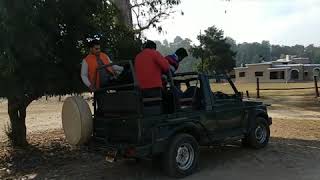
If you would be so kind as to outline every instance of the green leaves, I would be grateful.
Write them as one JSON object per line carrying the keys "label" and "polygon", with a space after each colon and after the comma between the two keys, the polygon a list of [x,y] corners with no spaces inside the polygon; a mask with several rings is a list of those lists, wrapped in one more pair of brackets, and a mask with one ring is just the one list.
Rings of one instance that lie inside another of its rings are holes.
{"label": "green leaves", "polygon": [[[14,1],[5,0],[0,2],[0,35],[1,39],[0,44],[0,97],[7,96],[14,96],[24,94],[35,94],[40,97],[45,94],[52,95],[65,94],[84,91],[85,90],[80,78],[80,72],[81,62],[85,55],[87,50],[86,43],[88,37],[99,36],[102,42],[102,47],[111,50],[111,55],[117,58],[125,55],[126,58],[134,57],[135,50],[131,50],[137,45],[132,32],[125,27],[120,25],[115,22],[115,15],[116,11],[113,5],[104,0],[79,0],[76,2],[72,0],[48,0],[42,1],[34,0],[24,1],[12,0]],[[5,83],[7,88],[2,88]]]}
{"label": "green leaves", "polygon": [[[179,36],[177,36],[174,40],[174,41],[169,43],[167,40],[165,40],[161,43],[160,41],[155,41],[157,45],[157,50],[164,56],[172,54],[179,48],[185,48],[188,52],[192,46],[191,43],[193,42],[189,39],[188,38],[184,39]],[[178,72],[193,72],[195,67],[199,60],[194,57],[189,53],[189,56],[184,59],[179,65]]]}
{"label": "green leaves", "polygon": [[199,40],[201,44],[192,48],[192,54],[197,58],[203,59],[197,67],[198,71],[203,71],[209,74],[216,73],[222,73],[231,71],[235,65],[235,61],[234,56],[235,58],[236,53],[231,50],[231,46],[226,40],[224,36],[224,31],[220,30],[213,25],[206,30],[204,35],[198,36],[198,40]]}
{"label": "green leaves", "polygon": [[236,58],[238,67],[242,64],[259,63],[263,61],[267,62],[269,61],[276,60],[280,58],[285,58],[285,55],[295,55],[299,57],[306,57],[310,59],[312,63],[317,63],[320,58],[320,47],[315,47],[314,45],[310,45],[306,47],[302,45],[286,46],[275,45],[271,45],[269,41],[263,41],[260,43],[256,42],[250,43],[243,43],[239,44],[234,48],[237,52],[237,56]]}

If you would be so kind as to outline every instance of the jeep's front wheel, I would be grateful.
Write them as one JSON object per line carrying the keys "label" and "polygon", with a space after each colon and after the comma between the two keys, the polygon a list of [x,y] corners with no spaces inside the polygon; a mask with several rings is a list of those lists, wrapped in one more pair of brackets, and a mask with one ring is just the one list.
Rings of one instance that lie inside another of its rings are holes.
{"label": "jeep's front wheel", "polygon": [[261,117],[257,117],[256,120],[254,127],[253,127],[249,133],[242,141],[243,144],[253,148],[258,149],[263,148],[268,144],[270,136],[270,128],[265,119]]}
{"label": "jeep's front wheel", "polygon": [[168,149],[164,154],[164,164],[163,162],[164,169],[169,176],[176,177],[184,177],[190,175],[196,170],[198,166],[199,156],[199,147],[197,142],[194,137],[188,134],[178,134],[173,138],[169,144]]}

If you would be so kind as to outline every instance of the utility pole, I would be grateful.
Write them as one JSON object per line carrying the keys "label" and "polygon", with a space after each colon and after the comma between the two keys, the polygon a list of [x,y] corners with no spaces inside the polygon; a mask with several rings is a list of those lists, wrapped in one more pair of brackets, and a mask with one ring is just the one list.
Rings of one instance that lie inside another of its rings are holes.
{"label": "utility pole", "polygon": [[202,40],[202,33],[200,29],[200,40],[201,54],[201,62],[202,68],[201,66],[202,70],[202,73],[204,73],[204,60],[202,59],[204,59],[203,55],[204,54],[203,49],[202,45],[203,47]]}

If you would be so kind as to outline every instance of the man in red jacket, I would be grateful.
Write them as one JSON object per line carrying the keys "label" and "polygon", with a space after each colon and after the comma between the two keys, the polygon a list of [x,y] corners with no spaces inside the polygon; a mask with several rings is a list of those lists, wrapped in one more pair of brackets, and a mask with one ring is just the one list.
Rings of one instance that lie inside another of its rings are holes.
{"label": "man in red jacket", "polygon": [[137,78],[139,85],[142,90],[155,89],[159,89],[163,88],[162,83],[162,74],[168,73],[170,66],[167,60],[157,51],[156,50],[156,44],[152,41],[147,41],[145,44],[144,49],[136,56],[135,61],[135,69]]}

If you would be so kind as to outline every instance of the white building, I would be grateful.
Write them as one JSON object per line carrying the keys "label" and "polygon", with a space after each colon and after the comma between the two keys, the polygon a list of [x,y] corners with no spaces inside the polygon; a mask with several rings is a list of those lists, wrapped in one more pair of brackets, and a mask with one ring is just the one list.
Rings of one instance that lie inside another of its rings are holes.
{"label": "white building", "polygon": [[320,76],[320,64],[310,64],[310,60],[307,58],[299,58],[292,56],[287,55],[285,59],[280,59],[275,61],[253,64],[248,64],[244,67],[240,67],[234,68],[235,72],[236,82],[256,82],[256,79],[259,78],[260,82],[291,82],[308,81],[312,81],[314,78],[314,76]]}

